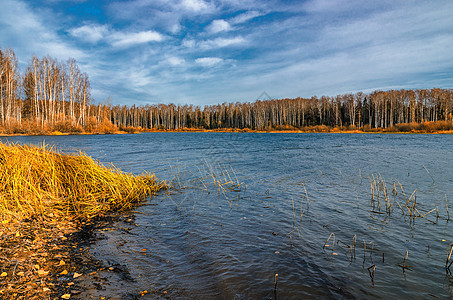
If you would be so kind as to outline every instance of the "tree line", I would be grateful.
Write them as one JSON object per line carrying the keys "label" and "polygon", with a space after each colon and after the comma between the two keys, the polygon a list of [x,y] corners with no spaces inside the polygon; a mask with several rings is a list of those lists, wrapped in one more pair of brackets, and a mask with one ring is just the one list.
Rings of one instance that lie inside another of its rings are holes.
{"label": "tree line", "polygon": [[118,126],[130,126],[151,129],[161,129],[180,130],[186,128],[221,129],[242,129],[261,130],[284,129],[303,129],[307,127],[323,125],[331,127],[378,128],[386,129],[398,124],[434,122],[441,121],[452,121],[453,95],[453,90],[435,88],[430,89],[377,91],[367,94],[361,92],[339,95],[332,97],[327,96],[307,98],[284,99],[248,102],[226,103],[217,105],[205,106],[202,110],[199,106],[187,105],[161,104],[157,105],[135,106],[115,106],[109,108],[111,122]]}
{"label": "tree line", "polygon": [[51,131],[74,132],[113,132],[118,130],[143,129],[177,130],[192,129],[248,129],[255,130],[300,129],[317,126],[360,128],[391,128],[399,124],[419,124],[442,121],[452,122],[453,90],[440,88],[379,91],[368,93],[348,93],[332,97],[328,96],[317,97],[229,103],[205,106],[164,104],[137,106],[115,106],[99,103],[93,103],[90,92],[90,83],[87,74],[82,72],[74,59],[61,62],[48,56],[42,58],[32,57],[23,75],[19,73],[18,62],[13,50],[0,48],[0,129],[6,133],[39,133]]}

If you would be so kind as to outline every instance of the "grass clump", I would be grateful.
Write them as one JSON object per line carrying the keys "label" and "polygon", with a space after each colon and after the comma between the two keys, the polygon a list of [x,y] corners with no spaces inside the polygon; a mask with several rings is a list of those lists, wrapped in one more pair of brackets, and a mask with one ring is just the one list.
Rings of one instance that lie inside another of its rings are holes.
{"label": "grass clump", "polygon": [[125,210],[129,209],[152,194],[165,187],[164,183],[157,182],[154,175],[147,173],[136,176],[121,171],[113,166],[106,167],[82,153],[74,154],[57,153],[54,148],[44,145],[40,147],[23,145],[0,143],[0,219],[4,221],[14,219],[18,220],[37,215],[45,216],[51,214],[62,217],[69,215],[73,217],[89,219],[108,211]]}

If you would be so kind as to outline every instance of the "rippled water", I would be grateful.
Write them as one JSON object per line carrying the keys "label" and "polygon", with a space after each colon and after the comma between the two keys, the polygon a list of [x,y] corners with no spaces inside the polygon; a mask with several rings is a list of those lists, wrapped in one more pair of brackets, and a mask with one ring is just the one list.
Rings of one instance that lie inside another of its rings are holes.
{"label": "rippled water", "polygon": [[[452,298],[453,280],[446,272],[445,264],[453,234],[451,222],[447,222],[446,197],[453,217],[453,135],[274,134],[236,133],[149,133],[140,135],[90,136],[65,136],[45,137],[46,143],[68,151],[82,150],[104,163],[112,163],[128,172],[139,173],[146,171],[154,172],[158,177],[172,182],[176,188],[168,193],[162,193],[137,209],[135,224],[124,230],[105,232],[107,239],[99,241],[93,248],[93,254],[109,263],[115,262],[128,269],[131,279],[107,286],[104,292],[119,297],[147,289],[149,298],[159,297],[208,299],[327,298]],[[376,196],[373,207],[370,182],[375,176],[384,179],[389,195],[390,212],[386,213],[384,197],[381,191],[378,208]],[[404,204],[414,200],[410,196],[416,189],[416,208],[426,217],[413,220],[402,212],[408,211]],[[41,143],[44,137],[15,137],[7,140],[23,143]],[[400,268],[407,250],[408,255],[405,265],[411,269]],[[375,265],[373,282],[369,269]],[[331,234],[336,234],[328,241],[329,246],[322,248]],[[275,291],[275,274],[279,275]],[[118,229],[129,224],[117,224]]]}

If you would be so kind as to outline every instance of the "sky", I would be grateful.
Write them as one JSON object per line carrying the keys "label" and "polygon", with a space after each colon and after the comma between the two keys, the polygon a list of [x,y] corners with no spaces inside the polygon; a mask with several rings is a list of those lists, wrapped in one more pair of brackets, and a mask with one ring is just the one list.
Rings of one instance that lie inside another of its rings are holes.
{"label": "sky", "polygon": [[109,102],[116,105],[141,105],[162,103],[191,104],[202,106],[226,102],[255,101],[265,92],[274,99],[318,96],[379,90],[419,88],[453,88],[453,0],[426,1],[398,0],[308,0],[304,1],[276,0],[134,0],[130,1],[48,0],[35,1],[17,0],[0,0],[0,48],[13,48],[23,72],[33,56],[43,57],[48,55],[61,61],[74,58],[82,71],[88,74],[91,85],[91,95],[95,103]]}

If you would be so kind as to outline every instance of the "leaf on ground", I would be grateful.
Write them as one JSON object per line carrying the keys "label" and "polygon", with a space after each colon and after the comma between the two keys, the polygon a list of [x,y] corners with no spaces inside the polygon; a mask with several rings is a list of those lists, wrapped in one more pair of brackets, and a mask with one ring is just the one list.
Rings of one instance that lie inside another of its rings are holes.
{"label": "leaf on ground", "polygon": [[49,272],[45,271],[41,269],[38,270],[38,275],[40,276],[44,276],[48,275]]}
{"label": "leaf on ground", "polygon": [[50,289],[46,287],[44,287],[43,290],[43,292],[47,292],[51,290]]}
{"label": "leaf on ground", "polygon": [[6,272],[2,272],[0,275],[0,277],[6,277],[7,275],[7,273]]}
{"label": "leaf on ground", "polygon": [[67,272],[69,271],[65,270],[61,272],[60,275],[65,275],[69,273]]}
{"label": "leaf on ground", "polygon": [[23,273],[25,272],[21,271],[17,273],[18,276],[22,276],[25,274]]}
{"label": "leaf on ground", "polygon": [[73,276],[73,278],[76,278],[82,276],[82,274],[80,274],[76,272],[75,272]]}
{"label": "leaf on ground", "polygon": [[62,259],[61,261],[60,259],[59,266],[65,265],[65,263]]}
{"label": "leaf on ground", "polygon": [[70,299],[71,295],[69,294],[65,294],[60,297],[63,299]]}
{"label": "leaf on ground", "polygon": [[38,270],[40,269],[40,267],[37,263],[35,266],[34,264],[34,268]]}

